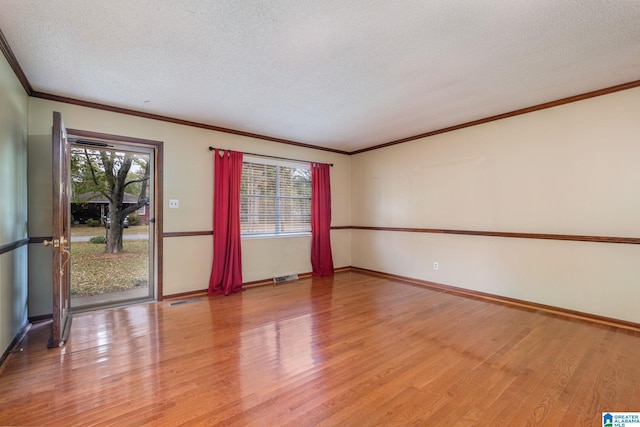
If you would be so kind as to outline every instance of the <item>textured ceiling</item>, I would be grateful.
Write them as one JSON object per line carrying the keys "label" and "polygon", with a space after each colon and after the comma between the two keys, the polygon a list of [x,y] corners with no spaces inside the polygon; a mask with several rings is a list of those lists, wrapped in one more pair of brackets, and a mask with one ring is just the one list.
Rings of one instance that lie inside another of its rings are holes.
{"label": "textured ceiling", "polygon": [[310,144],[349,152],[499,114],[640,79],[640,0],[506,0],[498,1],[458,0],[382,1],[378,0],[216,1],[194,0],[1,0],[0,5],[0,28],[32,87],[36,91]]}

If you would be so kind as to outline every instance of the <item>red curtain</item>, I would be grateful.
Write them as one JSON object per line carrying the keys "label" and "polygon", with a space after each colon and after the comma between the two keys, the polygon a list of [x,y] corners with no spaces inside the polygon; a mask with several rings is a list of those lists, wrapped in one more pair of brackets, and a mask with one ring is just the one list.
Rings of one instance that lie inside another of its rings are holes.
{"label": "red curtain", "polygon": [[220,150],[216,149],[214,156],[214,203],[213,228],[214,232],[213,263],[208,290],[208,294],[221,294],[225,295],[242,290],[241,236],[240,231],[240,187],[242,172],[242,166],[243,154],[238,152]]}
{"label": "red curtain", "polygon": [[331,215],[330,167],[328,164],[320,164],[314,163],[311,165],[312,173],[311,227],[312,237],[311,260],[313,276],[328,276],[333,275],[334,271],[332,256],[330,237]]}

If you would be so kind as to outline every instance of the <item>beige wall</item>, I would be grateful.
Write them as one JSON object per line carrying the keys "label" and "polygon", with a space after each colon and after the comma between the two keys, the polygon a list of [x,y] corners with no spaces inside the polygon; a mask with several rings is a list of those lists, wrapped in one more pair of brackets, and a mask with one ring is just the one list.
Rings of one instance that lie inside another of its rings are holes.
{"label": "beige wall", "polygon": [[[28,97],[3,55],[0,55],[0,246],[8,245],[24,240],[27,236],[27,119]],[[13,339],[27,320],[27,246],[23,246],[0,255],[0,356],[4,353]]]}
{"label": "beige wall", "polygon": [[[208,145],[252,152],[332,163],[333,226],[352,225],[640,237],[640,168],[636,167],[640,152],[640,119],[638,112],[640,89],[633,89],[352,156],[341,155],[32,98],[29,102],[29,232],[32,237],[50,235],[50,135],[52,111],[61,111],[67,127],[164,141],[165,156],[164,183],[164,232],[211,230],[212,171]],[[333,230],[332,235],[335,267],[356,266],[640,323],[640,313],[635,306],[640,276],[640,247],[631,245],[354,230]],[[173,294],[206,288],[212,257],[210,236],[164,238],[164,294]],[[244,281],[254,281],[282,274],[309,272],[309,237],[243,240]],[[49,252],[33,245],[29,254],[31,264],[46,268],[30,268],[30,316],[50,313],[50,284],[46,266],[50,264]],[[168,209],[168,199],[180,199],[180,210]],[[440,263],[439,271],[432,270],[434,260]]]}
{"label": "beige wall", "polygon": [[[485,124],[352,156],[352,225],[613,236],[640,237],[640,89],[636,88]],[[640,295],[640,245],[631,245],[354,230],[352,236],[352,265],[356,266],[640,323],[640,311],[637,306]],[[439,271],[433,271],[433,261],[439,262]]]}
{"label": "beige wall", "polygon": [[[51,136],[52,111],[61,111],[66,127],[70,128],[164,141],[164,232],[204,231],[212,229],[212,194],[213,188],[212,155],[208,150],[209,145],[248,152],[287,157],[335,164],[331,171],[333,214],[332,225],[350,225],[351,194],[350,185],[351,173],[349,156],[157,121],[39,99],[31,97],[29,105],[29,122],[30,206],[29,229],[30,236],[50,236],[51,222],[50,210]],[[246,282],[270,278],[275,275],[310,272],[310,237],[258,239],[243,240],[243,278]],[[173,237],[164,239],[164,295],[205,289],[208,285],[212,256],[212,236],[198,236],[194,237]],[[29,306],[31,316],[50,312],[51,287],[45,271],[32,269]],[[332,232],[335,267],[350,266],[350,230],[337,230]],[[44,251],[34,248],[31,260],[46,263]],[[168,209],[168,199],[179,199],[180,209]]]}

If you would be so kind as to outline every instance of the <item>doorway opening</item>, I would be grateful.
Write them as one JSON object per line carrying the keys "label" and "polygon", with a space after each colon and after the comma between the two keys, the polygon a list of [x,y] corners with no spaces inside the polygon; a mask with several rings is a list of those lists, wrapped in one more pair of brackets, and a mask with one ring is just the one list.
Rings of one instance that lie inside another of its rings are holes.
{"label": "doorway opening", "polygon": [[70,254],[70,306],[73,313],[161,299],[161,281],[158,275],[158,255],[161,250],[161,240],[157,228],[159,180],[158,172],[161,146],[156,143],[132,142],[125,138],[110,139],[101,134],[69,130],[69,138],[71,145]]}

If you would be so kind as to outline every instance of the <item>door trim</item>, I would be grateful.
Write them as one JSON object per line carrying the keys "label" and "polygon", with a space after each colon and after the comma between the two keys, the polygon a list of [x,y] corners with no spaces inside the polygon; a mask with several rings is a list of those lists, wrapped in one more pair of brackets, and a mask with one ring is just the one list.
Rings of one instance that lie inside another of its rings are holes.
{"label": "door trim", "polygon": [[68,128],[67,131],[68,136],[75,139],[79,138],[95,140],[97,142],[120,142],[135,145],[141,145],[153,148],[155,165],[154,208],[155,214],[154,241],[156,246],[155,250],[156,254],[155,266],[156,278],[156,301],[162,301],[163,297],[163,212],[163,141],[152,140],[90,131]]}

